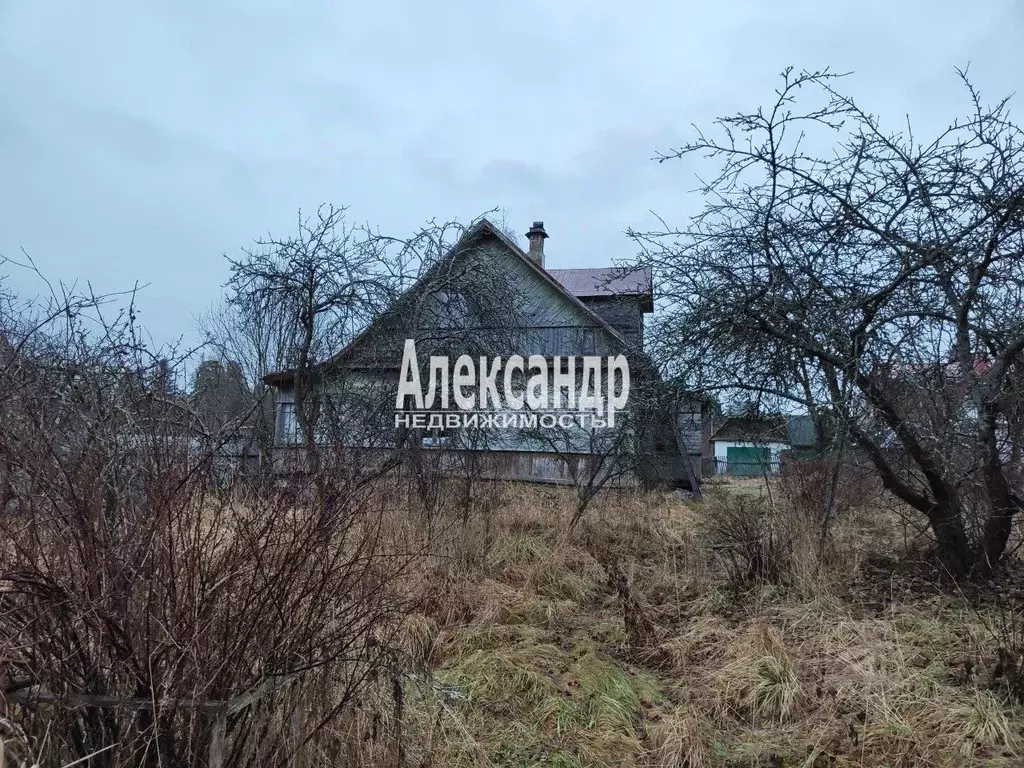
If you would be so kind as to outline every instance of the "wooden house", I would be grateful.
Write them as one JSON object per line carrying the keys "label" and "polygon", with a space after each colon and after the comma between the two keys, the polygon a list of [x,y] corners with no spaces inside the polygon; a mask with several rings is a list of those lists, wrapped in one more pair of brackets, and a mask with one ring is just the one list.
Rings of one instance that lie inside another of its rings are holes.
{"label": "wooden house", "polygon": [[[682,397],[665,398],[658,374],[644,352],[644,317],[654,310],[651,271],[607,267],[592,269],[548,269],[543,246],[548,236],[542,222],[535,222],[527,234],[529,248],[525,251],[485,218],[467,231],[448,255],[433,267],[386,312],[322,367],[338,403],[362,402],[362,419],[335,431],[326,428],[324,440],[366,450],[394,450],[399,444],[439,452],[450,467],[476,461],[488,477],[555,483],[572,482],[578,469],[608,450],[607,431],[576,429],[558,438],[535,429],[496,429],[457,434],[435,429],[411,434],[395,431],[393,421],[405,340],[413,339],[421,362],[435,355],[471,354],[474,359],[537,355],[564,367],[569,358],[624,356],[629,362],[631,390],[629,452],[644,456],[621,483],[642,481],[688,487],[700,482],[701,408]],[[277,428],[277,462],[280,472],[302,471],[302,447],[295,413],[295,372],[285,370],[265,378],[276,390]],[[378,415],[366,423],[369,411]]]}

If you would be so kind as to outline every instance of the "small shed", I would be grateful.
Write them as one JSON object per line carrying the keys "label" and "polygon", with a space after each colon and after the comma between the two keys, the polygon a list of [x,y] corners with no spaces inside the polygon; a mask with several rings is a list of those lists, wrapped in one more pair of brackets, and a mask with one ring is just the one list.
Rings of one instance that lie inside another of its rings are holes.
{"label": "small shed", "polygon": [[784,458],[794,454],[806,454],[815,450],[816,436],[813,421],[809,415],[781,415],[728,417],[711,435],[709,455],[710,460],[704,468],[706,474],[722,474],[738,476],[752,476],[777,473]]}
{"label": "small shed", "polygon": [[728,418],[711,436],[713,451],[714,473],[738,476],[755,476],[778,471],[781,461],[782,452],[790,448],[787,419],[783,416],[744,416]]}

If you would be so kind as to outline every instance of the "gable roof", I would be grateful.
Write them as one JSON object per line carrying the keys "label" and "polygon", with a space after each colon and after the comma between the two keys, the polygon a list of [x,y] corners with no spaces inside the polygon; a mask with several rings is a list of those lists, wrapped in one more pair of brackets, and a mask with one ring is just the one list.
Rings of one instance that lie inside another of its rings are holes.
{"label": "gable roof", "polygon": [[[483,218],[462,235],[445,257],[435,264],[408,289],[403,296],[408,296],[433,276],[446,263],[457,256],[471,241],[482,236],[493,236],[507,248],[513,255],[524,263],[565,299],[586,315],[592,322],[625,348],[631,346],[618,331],[592,309],[568,290],[546,270],[529,257],[517,244],[486,218]],[[364,329],[343,348],[323,364],[327,365],[336,364],[349,354],[377,325],[377,320]],[[294,371],[288,370],[269,374],[264,377],[264,382],[273,387],[288,383],[294,376]]]}
{"label": "gable roof", "polygon": [[[625,346],[630,346],[623,336],[598,314],[590,308],[556,279],[551,272],[543,268],[532,259],[513,241],[487,219],[485,217],[465,235],[463,239],[470,237],[476,231],[487,231],[494,235],[521,260],[531,268],[559,293],[587,315],[600,327]],[[453,251],[458,249],[458,243]]]}
{"label": "gable roof", "polygon": [[817,442],[815,427],[810,415],[778,415],[757,417],[730,417],[713,433],[710,439],[747,442],[766,442],[786,443],[795,448],[813,447]]}
{"label": "gable roof", "polygon": [[608,298],[618,296],[638,296],[645,299],[644,312],[653,311],[653,282],[652,273],[649,268],[605,267],[601,268],[567,269],[553,269],[548,271],[567,291],[578,298]]}
{"label": "gable roof", "polygon": [[755,442],[789,442],[789,432],[786,417],[744,417],[729,417],[712,435],[710,440],[721,440]]}

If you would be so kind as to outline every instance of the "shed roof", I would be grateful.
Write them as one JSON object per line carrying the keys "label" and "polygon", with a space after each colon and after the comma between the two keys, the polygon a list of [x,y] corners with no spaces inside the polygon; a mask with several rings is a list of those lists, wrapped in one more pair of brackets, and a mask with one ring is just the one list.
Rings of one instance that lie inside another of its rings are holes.
{"label": "shed roof", "polygon": [[754,442],[789,442],[788,426],[785,417],[730,417],[712,435],[712,441],[719,440]]}
{"label": "shed roof", "polygon": [[789,443],[794,448],[815,446],[816,436],[813,420],[809,415],[778,415],[758,417],[730,417],[712,435],[712,440]]}

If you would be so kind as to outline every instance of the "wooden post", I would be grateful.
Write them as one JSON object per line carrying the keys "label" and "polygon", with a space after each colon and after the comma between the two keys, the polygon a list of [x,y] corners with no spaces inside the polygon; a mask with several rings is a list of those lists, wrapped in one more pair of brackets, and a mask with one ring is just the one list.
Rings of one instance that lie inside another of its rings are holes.
{"label": "wooden post", "polygon": [[222,707],[216,713],[213,728],[211,734],[208,763],[208,768],[223,768],[224,748],[224,743],[226,734],[227,716],[227,711],[226,707]]}

